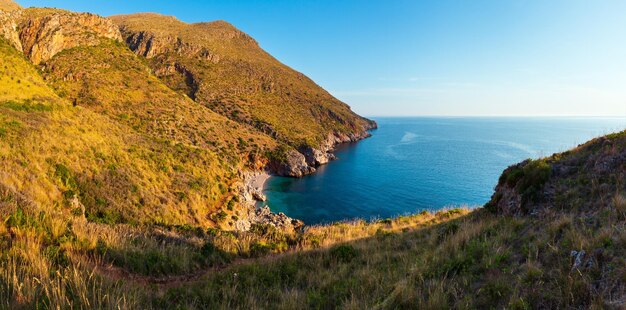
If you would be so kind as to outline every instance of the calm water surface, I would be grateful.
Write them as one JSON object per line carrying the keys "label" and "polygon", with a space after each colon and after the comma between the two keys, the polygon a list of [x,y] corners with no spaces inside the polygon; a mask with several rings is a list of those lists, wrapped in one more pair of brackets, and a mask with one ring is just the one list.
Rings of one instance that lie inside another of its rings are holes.
{"label": "calm water surface", "polygon": [[271,210],[275,212],[283,212],[289,216],[301,219],[308,224],[323,223],[347,219],[360,218],[368,219],[381,218],[457,205],[481,205],[488,201],[503,169],[512,164],[528,158],[537,158],[568,149],[599,135],[626,129],[626,118],[375,118],[379,125],[379,129],[372,131],[372,137],[357,143],[341,146],[336,153],[339,159],[319,168],[317,173],[300,179],[273,177],[267,182],[265,190]]}

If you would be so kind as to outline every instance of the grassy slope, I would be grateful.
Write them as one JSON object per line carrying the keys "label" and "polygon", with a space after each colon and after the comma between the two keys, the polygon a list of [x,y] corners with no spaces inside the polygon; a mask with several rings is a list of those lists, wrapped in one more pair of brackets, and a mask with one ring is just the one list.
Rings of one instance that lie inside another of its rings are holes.
{"label": "grassy slope", "polygon": [[[568,183],[568,190],[596,193],[600,196],[574,197],[560,203],[577,207],[564,208],[531,200],[543,208],[540,213],[513,216],[501,214],[501,210],[480,209],[473,211],[456,209],[367,223],[361,221],[308,228],[303,234],[286,234],[266,226],[257,226],[248,233],[233,233],[210,229],[205,231],[188,227],[153,228],[141,230],[122,225],[113,226],[75,221],[67,230],[55,228],[64,226],[22,214],[12,213],[1,229],[13,232],[14,236],[5,235],[5,253],[12,253],[25,247],[25,235],[37,235],[42,253],[49,253],[56,243],[64,250],[38,258],[40,263],[65,272],[82,265],[76,272],[92,272],[93,265],[100,265],[96,277],[87,278],[95,283],[95,289],[84,297],[92,303],[106,302],[105,294],[123,301],[131,308],[231,308],[245,309],[268,308],[376,308],[385,309],[408,308],[504,308],[523,309],[546,308],[619,308],[624,306],[626,270],[626,203],[623,168],[591,176],[578,171],[589,178],[589,183]],[[626,132],[608,137],[612,143],[595,140],[573,151],[545,159],[553,167],[572,162],[594,162],[608,154],[624,154]],[[29,306],[48,295],[27,285],[55,287],[55,282],[34,283],[26,278],[12,278],[12,265],[0,265],[0,295],[17,305],[11,282],[19,280],[26,282],[21,305]],[[618,181],[615,191],[602,191],[607,176]],[[69,299],[59,304],[83,304],[73,295],[62,295]],[[553,174],[542,186],[550,187],[561,179]],[[578,265],[571,251],[585,251]],[[17,205],[20,199],[1,198],[6,204]],[[68,283],[82,289],[77,279],[67,279]],[[535,179],[533,173],[527,173],[518,180]],[[125,281],[125,292],[118,289],[119,281]],[[21,268],[36,275],[36,268]],[[16,254],[9,254],[8,261],[12,262]]]}
{"label": "grassy slope", "polygon": [[[2,86],[0,108],[2,117],[0,152],[3,163],[0,184],[23,195],[29,200],[43,207],[57,205],[80,213],[80,205],[74,201],[75,195],[85,208],[88,220],[110,223],[126,222],[207,225],[208,217],[229,193],[228,186],[236,176],[236,164],[223,161],[210,149],[192,145],[184,134],[152,124],[146,126],[157,133],[142,131],[140,122],[133,120],[136,116],[128,111],[128,121],[111,107],[110,115],[98,109],[72,107],[71,103],[58,97],[45,83],[35,68],[19,53],[2,40]],[[154,87],[145,89],[153,92],[153,99],[160,100],[158,89],[167,94],[168,89],[153,78]],[[158,132],[177,133],[183,141],[179,142],[168,136],[159,139]],[[224,118],[215,115],[206,120],[207,127],[219,121],[226,122]],[[110,50],[112,57],[122,51],[126,51],[128,57],[137,58],[121,46],[116,54]],[[182,102],[179,114],[190,113]],[[144,83],[149,83],[148,73],[144,73]],[[77,74],[81,67],[76,63]],[[169,90],[173,97],[180,97]],[[118,98],[123,98],[118,91]]]}
{"label": "grassy slope", "polygon": [[[273,143],[269,137],[247,129],[208,109],[197,105],[186,97],[172,91],[151,74],[145,64],[124,46],[113,41],[103,40],[103,43],[97,46],[76,48],[64,51],[45,64],[44,77],[58,93],[79,105],[95,111],[134,128],[138,131],[162,140],[167,140],[174,144],[181,144],[186,146],[207,149],[219,154],[224,160],[229,159],[235,164],[241,160],[237,157],[258,153]],[[240,138],[250,143],[239,145]]]}
{"label": "grassy slope", "polygon": [[[44,64],[44,76],[57,92],[75,104],[100,114],[110,122],[120,124],[128,130],[159,144],[148,148],[160,152],[158,173],[167,176],[162,181],[153,176],[144,186],[159,187],[161,199],[145,208],[173,209],[188,208],[196,217],[187,223],[207,225],[206,217],[209,211],[219,209],[226,198],[232,196],[229,187],[237,178],[237,171],[245,165],[254,165],[266,149],[272,148],[275,142],[267,136],[244,127],[210,110],[171,90],[149,72],[144,63],[124,46],[114,41],[104,40],[100,45],[66,50]],[[141,152],[144,148],[138,145],[133,151]],[[149,169],[143,173],[148,175],[154,172]],[[144,201],[151,197],[141,196]]]}
{"label": "grassy slope", "polygon": [[[216,307],[255,308],[348,308],[352,309],[375,308],[389,309],[402,308],[504,308],[525,309],[548,308],[621,308],[625,306],[626,288],[626,159],[626,131],[594,140],[571,151],[529,163],[530,167],[542,166],[532,163],[547,163],[549,170],[561,170],[563,166],[570,167],[571,174],[555,172],[543,180],[529,169],[517,179],[518,184],[536,184],[538,193],[546,193],[546,197],[532,197],[526,206],[536,211],[520,216],[502,215],[503,210],[494,210],[497,214],[481,209],[449,222],[416,230],[390,232],[380,231],[370,238],[321,251],[304,252],[233,267],[208,276],[197,283],[167,290],[152,306],[188,306],[194,308]],[[585,252],[578,264],[571,251]],[[530,186],[518,187],[518,194],[525,194]],[[503,173],[502,181],[511,173],[510,169]]]}
{"label": "grassy slope", "polygon": [[261,129],[271,128],[270,132],[275,132],[279,138],[296,146],[305,143],[316,146],[331,132],[350,133],[360,133],[368,122],[351,111],[349,107],[332,96],[306,77],[282,64],[261,49],[255,41],[229,24],[221,21],[208,23],[186,24],[171,17],[154,14],[134,14],[136,15],[116,16],[111,18],[122,26],[124,36],[128,37],[143,32],[154,35],[158,39],[179,37],[182,43],[201,48],[209,56],[201,57],[196,53],[181,53],[176,51],[172,42],[161,52],[151,56],[147,61],[156,72],[162,71],[176,64],[187,69],[198,83],[198,90],[192,93],[183,75],[172,73],[164,73],[159,76],[171,87],[181,92],[190,94],[195,100],[232,119],[249,124]]}

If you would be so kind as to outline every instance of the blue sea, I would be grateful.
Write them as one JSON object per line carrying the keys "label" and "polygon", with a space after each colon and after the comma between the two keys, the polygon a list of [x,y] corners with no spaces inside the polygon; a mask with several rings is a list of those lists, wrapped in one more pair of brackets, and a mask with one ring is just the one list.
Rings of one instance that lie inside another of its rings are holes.
{"label": "blue sea", "polygon": [[468,118],[420,117],[416,118],[374,118],[378,123],[379,129],[371,131],[372,137],[359,142],[340,146],[336,152],[337,160],[319,168],[315,174],[298,179],[278,177],[269,178],[264,189],[272,212],[283,212],[289,216],[303,220],[307,225],[359,218],[369,220],[453,206],[480,206],[488,201],[503,169],[510,165],[528,158],[538,158],[569,149],[598,136],[626,129],[626,118]]}

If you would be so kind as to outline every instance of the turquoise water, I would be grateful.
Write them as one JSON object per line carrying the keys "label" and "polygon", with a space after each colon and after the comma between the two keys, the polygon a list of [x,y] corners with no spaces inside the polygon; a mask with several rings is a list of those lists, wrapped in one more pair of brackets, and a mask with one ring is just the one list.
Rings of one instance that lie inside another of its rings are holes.
{"label": "turquoise water", "polygon": [[308,224],[322,223],[355,218],[371,219],[382,218],[451,206],[466,205],[482,205],[488,201],[503,169],[526,158],[537,158],[569,149],[594,137],[626,128],[626,118],[375,118],[379,125],[379,129],[372,131],[372,137],[357,143],[341,146],[336,153],[339,159],[319,168],[317,173],[300,179],[273,177],[267,182],[265,189],[270,209],[275,212],[283,212],[289,216],[301,219]]}

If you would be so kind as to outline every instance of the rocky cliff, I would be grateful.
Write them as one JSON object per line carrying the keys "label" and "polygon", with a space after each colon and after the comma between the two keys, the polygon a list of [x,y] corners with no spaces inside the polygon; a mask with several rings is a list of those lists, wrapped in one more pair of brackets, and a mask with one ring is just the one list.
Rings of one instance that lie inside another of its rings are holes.
{"label": "rocky cliff", "polygon": [[502,174],[491,200],[485,207],[497,213],[507,215],[516,215],[539,214],[547,209],[564,210],[582,212],[594,212],[609,204],[616,193],[626,192],[626,131],[594,139],[567,152],[559,153],[543,159],[525,161],[507,168]]}
{"label": "rocky cliff", "polygon": [[108,38],[121,41],[121,35],[117,27],[109,20],[93,14],[85,13],[77,13],[53,9],[45,9],[29,8],[29,9],[0,13],[0,29],[5,38],[17,49],[25,54],[33,63],[38,64],[51,58],[58,53],[64,50],[79,46],[91,46],[99,44],[99,38]]}

